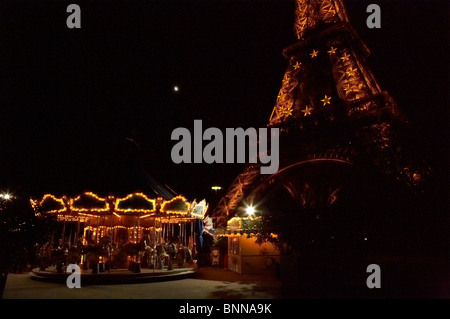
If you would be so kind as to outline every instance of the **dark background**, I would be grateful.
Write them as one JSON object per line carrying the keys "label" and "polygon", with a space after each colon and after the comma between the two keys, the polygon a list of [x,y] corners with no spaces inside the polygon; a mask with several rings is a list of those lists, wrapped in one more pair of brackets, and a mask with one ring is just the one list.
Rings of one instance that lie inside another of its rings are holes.
{"label": "dark background", "polygon": [[[193,1],[152,0],[148,1],[75,1],[81,8],[81,29],[67,29],[66,24],[68,1],[1,1],[0,6],[0,157],[0,188],[27,196],[40,197],[46,192],[73,196],[85,190],[91,190],[103,196],[109,193],[121,195],[140,190],[147,192],[148,185],[137,167],[141,165],[160,182],[191,199],[214,199],[210,186],[218,184],[226,189],[243,167],[230,164],[172,164],[170,151],[175,142],[170,139],[171,131],[181,125],[193,131],[193,119],[203,119],[203,127],[264,127],[269,120],[287,63],[281,51],[296,41],[293,30],[295,1],[266,0],[217,0]],[[448,1],[376,1],[382,9],[382,29],[368,29],[366,25],[366,8],[372,1],[345,1],[351,22],[372,51],[368,61],[382,88],[388,90],[410,120],[415,130],[414,142],[420,155],[429,162],[435,173],[435,190],[442,193],[440,198],[447,197],[448,147]],[[172,89],[175,84],[181,88],[176,94]]]}

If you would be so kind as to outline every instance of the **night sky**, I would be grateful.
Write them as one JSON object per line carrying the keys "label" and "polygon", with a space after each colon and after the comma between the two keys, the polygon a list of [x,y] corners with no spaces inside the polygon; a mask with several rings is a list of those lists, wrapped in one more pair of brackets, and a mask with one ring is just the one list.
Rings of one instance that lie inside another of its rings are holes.
{"label": "night sky", "polygon": [[[175,142],[170,139],[171,130],[181,126],[193,130],[193,119],[203,119],[203,127],[265,127],[270,117],[287,63],[281,51],[296,41],[293,31],[294,0],[225,0],[184,1],[162,0],[132,1],[4,1],[0,2],[0,111],[0,188],[40,198],[46,192],[73,195],[88,189],[102,195],[113,193],[122,195],[138,190],[147,191],[137,166],[142,166],[159,181],[191,199],[211,196],[210,186],[217,184],[227,188],[243,166],[228,164],[172,164],[170,151]],[[443,186],[447,186],[448,158],[448,1],[376,1],[382,8],[382,29],[368,29],[366,25],[366,6],[374,1],[346,1],[350,21],[372,51],[368,61],[382,88],[388,90],[415,127],[418,150],[439,175]],[[66,24],[66,6],[75,2],[81,6],[82,29],[67,29]],[[173,92],[173,85],[179,85],[179,92]]]}

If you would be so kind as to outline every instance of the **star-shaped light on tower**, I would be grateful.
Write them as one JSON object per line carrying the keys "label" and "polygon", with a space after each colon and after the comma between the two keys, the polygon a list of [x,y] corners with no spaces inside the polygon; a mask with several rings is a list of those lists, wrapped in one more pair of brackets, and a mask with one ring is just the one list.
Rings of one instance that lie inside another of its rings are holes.
{"label": "star-shaped light on tower", "polygon": [[343,57],[341,57],[341,60],[344,61],[348,61],[350,57],[350,55],[346,53],[345,53]]}
{"label": "star-shaped light on tower", "polygon": [[330,55],[335,54],[336,54],[336,51],[337,49],[333,47],[332,46],[328,52]]}
{"label": "star-shaped light on tower", "polygon": [[311,111],[314,109],[312,108],[307,107],[309,106],[305,106],[305,109],[301,111],[305,114],[303,115],[306,116],[311,115]]}
{"label": "star-shaped light on tower", "polygon": [[350,91],[351,91],[351,87],[350,84],[346,84],[348,85],[344,88],[343,89],[347,94],[349,90]]}
{"label": "star-shaped light on tower", "polygon": [[300,69],[301,64],[298,60],[294,66],[294,70],[296,70]]}
{"label": "star-shaped light on tower", "polygon": [[285,99],[285,94],[282,92],[280,92],[277,97],[279,101],[283,102]]}
{"label": "star-shaped light on tower", "polygon": [[327,95],[325,95],[324,99],[320,100],[323,102],[323,106],[328,105],[326,104],[331,104],[330,100],[331,100],[332,97],[327,97]]}
{"label": "star-shaped light on tower", "polygon": [[314,50],[313,49],[312,53],[310,53],[311,58],[314,58],[318,56],[318,52],[320,51]]}
{"label": "star-shaped light on tower", "polygon": [[346,72],[348,76],[354,76],[356,71],[358,70],[355,68],[350,67],[347,72]]}
{"label": "star-shaped light on tower", "polygon": [[293,112],[292,105],[290,106],[280,107],[279,112],[281,116],[283,116],[288,117],[292,115],[292,110]]}

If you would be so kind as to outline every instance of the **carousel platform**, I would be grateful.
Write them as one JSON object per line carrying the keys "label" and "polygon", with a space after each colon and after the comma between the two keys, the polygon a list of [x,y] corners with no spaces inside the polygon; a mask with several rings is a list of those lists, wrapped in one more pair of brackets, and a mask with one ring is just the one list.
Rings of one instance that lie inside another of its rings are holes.
{"label": "carousel platform", "polygon": [[[143,268],[138,272],[133,272],[128,269],[116,269],[106,270],[102,272],[94,273],[90,270],[81,270],[81,281],[82,285],[109,284],[119,284],[142,283],[157,282],[183,279],[192,277],[196,275],[198,267],[195,265],[191,267],[181,268],[174,268],[173,270],[161,269],[151,269]],[[62,273],[57,271],[56,267],[49,267],[44,270],[37,268],[33,269],[29,274],[30,278],[37,281],[40,281],[66,284],[66,280],[70,273]]]}

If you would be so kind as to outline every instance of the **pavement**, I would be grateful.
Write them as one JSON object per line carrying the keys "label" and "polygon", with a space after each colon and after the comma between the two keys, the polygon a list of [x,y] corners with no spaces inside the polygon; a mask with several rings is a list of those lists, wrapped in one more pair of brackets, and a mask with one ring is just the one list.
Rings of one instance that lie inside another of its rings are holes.
{"label": "pavement", "polygon": [[281,298],[280,289],[280,281],[273,277],[252,275],[241,275],[226,269],[214,267],[201,267],[195,277],[183,279],[160,282],[108,285],[82,285],[80,289],[75,288],[69,289],[65,284],[42,282],[32,280],[27,272],[19,274],[11,273],[8,276],[3,296],[4,299],[277,299]]}
{"label": "pavement", "polygon": [[[11,300],[16,299],[107,299],[111,300],[120,299],[205,299],[283,299],[281,281],[272,276],[252,275],[241,275],[226,269],[215,267],[199,267],[194,277],[155,282],[114,284],[81,284],[81,288],[70,289],[63,283],[51,283],[32,280],[28,272],[18,274],[14,273],[9,273],[2,298]],[[443,258],[435,259],[408,259],[404,258],[388,259],[376,258],[382,269],[382,289],[369,289],[365,286],[367,274],[363,271],[358,282],[364,289],[359,286],[350,290],[353,296],[361,290],[362,294],[352,298],[387,299],[407,298],[418,299],[450,299],[450,264],[448,260]],[[323,278],[321,282],[326,284],[324,291],[320,290],[319,282],[313,281],[309,288],[317,287],[320,296],[332,296],[333,289],[340,286],[332,285],[334,277],[321,272]],[[289,282],[295,285],[296,281],[292,278]],[[310,294],[306,297],[315,298],[308,289]],[[286,293],[286,286],[284,286],[283,292]]]}

